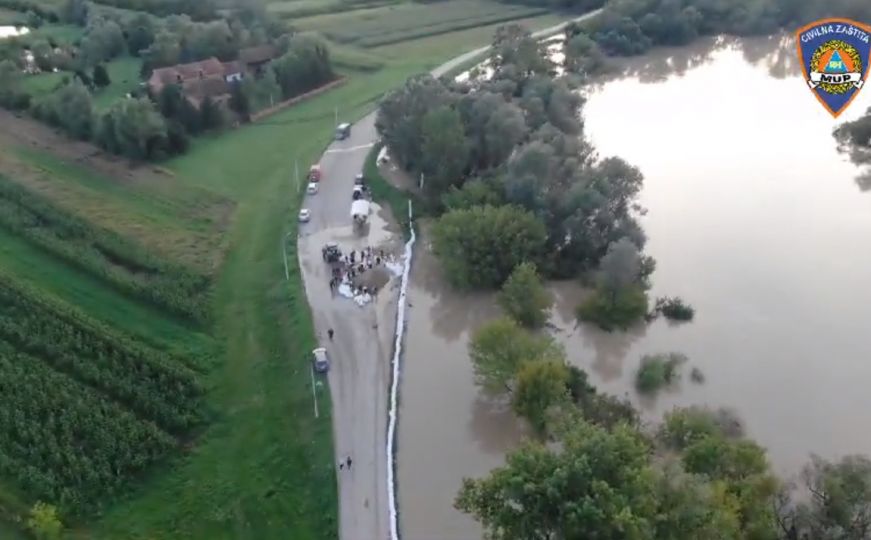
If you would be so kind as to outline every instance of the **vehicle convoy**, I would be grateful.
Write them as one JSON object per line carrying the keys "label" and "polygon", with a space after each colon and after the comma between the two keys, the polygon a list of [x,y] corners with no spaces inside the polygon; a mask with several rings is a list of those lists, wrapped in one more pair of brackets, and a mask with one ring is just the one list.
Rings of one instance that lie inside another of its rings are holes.
{"label": "vehicle convoy", "polygon": [[367,223],[370,211],[370,205],[368,200],[361,198],[352,201],[350,214],[355,226],[362,226]]}

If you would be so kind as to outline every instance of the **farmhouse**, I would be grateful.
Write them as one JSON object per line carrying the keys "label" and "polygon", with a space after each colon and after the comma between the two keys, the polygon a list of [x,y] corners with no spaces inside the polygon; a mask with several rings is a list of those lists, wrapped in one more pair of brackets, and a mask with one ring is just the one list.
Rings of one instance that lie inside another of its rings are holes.
{"label": "farmhouse", "polygon": [[247,76],[260,76],[268,63],[278,55],[278,50],[272,45],[257,46],[240,50],[238,60],[223,62],[213,57],[201,61],[154,69],[147,83],[148,88],[153,95],[159,94],[166,85],[179,84],[186,98],[197,108],[207,96],[218,104],[225,103],[230,97],[233,83],[237,83]]}

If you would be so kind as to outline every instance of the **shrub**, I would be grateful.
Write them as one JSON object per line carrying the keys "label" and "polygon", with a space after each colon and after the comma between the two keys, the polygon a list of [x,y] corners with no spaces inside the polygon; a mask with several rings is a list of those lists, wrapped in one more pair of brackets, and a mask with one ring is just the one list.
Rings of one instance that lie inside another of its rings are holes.
{"label": "shrub", "polygon": [[610,331],[616,328],[627,328],[636,322],[644,318],[648,309],[648,303],[646,295],[642,288],[637,285],[632,285],[621,290],[613,297],[602,289],[597,289],[595,293],[577,307],[576,313],[580,320],[594,323],[604,330]]}
{"label": "shrub", "polygon": [[677,321],[691,321],[694,316],[694,308],[687,304],[679,297],[661,297],[656,300],[654,311],[655,314],[661,314],[670,320]]}
{"label": "shrub", "polygon": [[547,321],[547,311],[553,301],[552,294],[544,287],[533,263],[524,262],[516,267],[502,287],[498,299],[500,305],[509,316],[524,326],[533,328],[542,326]]}
{"label": "shrub", "polygon": [[636,376],[636,386],[639,391],[643,393],[654,393],[663,387],[677,381],[680,377],[679,368],[688,359],[685,355],[678,353],[666,353],[668,354],[646,355],[642,358],[640,366]]}

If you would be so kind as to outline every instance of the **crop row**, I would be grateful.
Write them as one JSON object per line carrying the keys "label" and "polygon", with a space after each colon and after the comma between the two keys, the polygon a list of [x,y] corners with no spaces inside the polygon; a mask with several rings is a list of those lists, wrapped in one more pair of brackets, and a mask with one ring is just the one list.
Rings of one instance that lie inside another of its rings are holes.
{"label": "crop row", "polygon": [[59,505],[65,511],[76,513],[93,509],[101,500],[118,494],[131,477],[143,471],[173,448],[175,441],[151,423],[142,421],[89,388],[51,369],[36,358],[13,350],[8,344],[0,342],[0,474],[32,497]]}
{"label": "crop row", "polygon": [[68,308],[64,309],[5,279],[0,278],[0,338],[31,355],[43,359],[46,363],[103,393],[142,417],[173,433],[182,433],[203,420],[198,402],[203,390],[193,372],[155,351],[141,347],[118,335]]}
{"label": "crop row", "polygon": [[485,25],[501,19],[509,20],[531,16],[545,11],[544,9],[525,6],[507,6],[503,4],[462,0],[454,0],[429,4],[406,3],[393,7],[368,10],[365,16],[325,15],[298,22],[301,27],[322,32],[335,41],[344,42],[356,42],[379,37],[394,39],[401,35],[426,35],[438,31],[442,33],[454,28]]}
{"label": "crop row", "polygon": [[184,267],[168,263],[149,253],[140,246],[110,231],[98,228],[60,209],[42,197],[29,191],[0,175],[0,225],[24,237],[31,242],[75,265],[107,281],[120,290],[195,321],[206,320],[208,293],[210,282],[207,277]]}
{"label": "crop row", "polygon": [[501,23],[506,23],[520,19],[541,15],[548,13],[545,9],[537,10],[531,9],[521,12],[516,12],[504,14],[496,14],[471,20],[447,22],[418,29],[411,29],[399,32],[394,32],[387,35],[379,35],[362,38],[355,43],[360,46],[370,48],[384,46],[428,37]]}

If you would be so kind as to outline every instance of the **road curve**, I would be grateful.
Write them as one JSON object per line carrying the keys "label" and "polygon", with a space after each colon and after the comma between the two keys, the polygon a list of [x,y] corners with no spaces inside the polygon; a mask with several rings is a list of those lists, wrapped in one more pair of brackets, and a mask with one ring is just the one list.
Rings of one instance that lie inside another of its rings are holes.
{"label": "road curve", "polygon": [[[374,111],[353,125],[350,139],[332,142],[320,160],[323,178],[318,194],[306,197],[302,206],[311,210],[311,222],[301,225],[298,243],[299,262],[319,341],[329,347],[333,363],[329,378],[333,410],[336,462],[352,457],[352,470],[338,470],[339,512],[339,535],[341,540],[389,540],[388,504],[386,478],[386,433],[391,337],[394,329],[395,295],[379,295],[379,304],[360,308],[349,301],[330,298],[327,273],[319,250],[325,241],[336,240],[344,246],[359,247],[378,244],[380,239],[359,238],[351,233],[350,206],[354,175],[362,171],[367,153],[377,139]],[[486,46],[465,53],[431,70],[433,77],[439,77],[485,53],[490,47]],[[535,32],[533,37],[542,37],[558,32],[569,22],[580,21],[596,16],[602,10],[596,10],[575,19]],[[334,340],[330,343],[326,336],[329,328],[336,330]]]}

